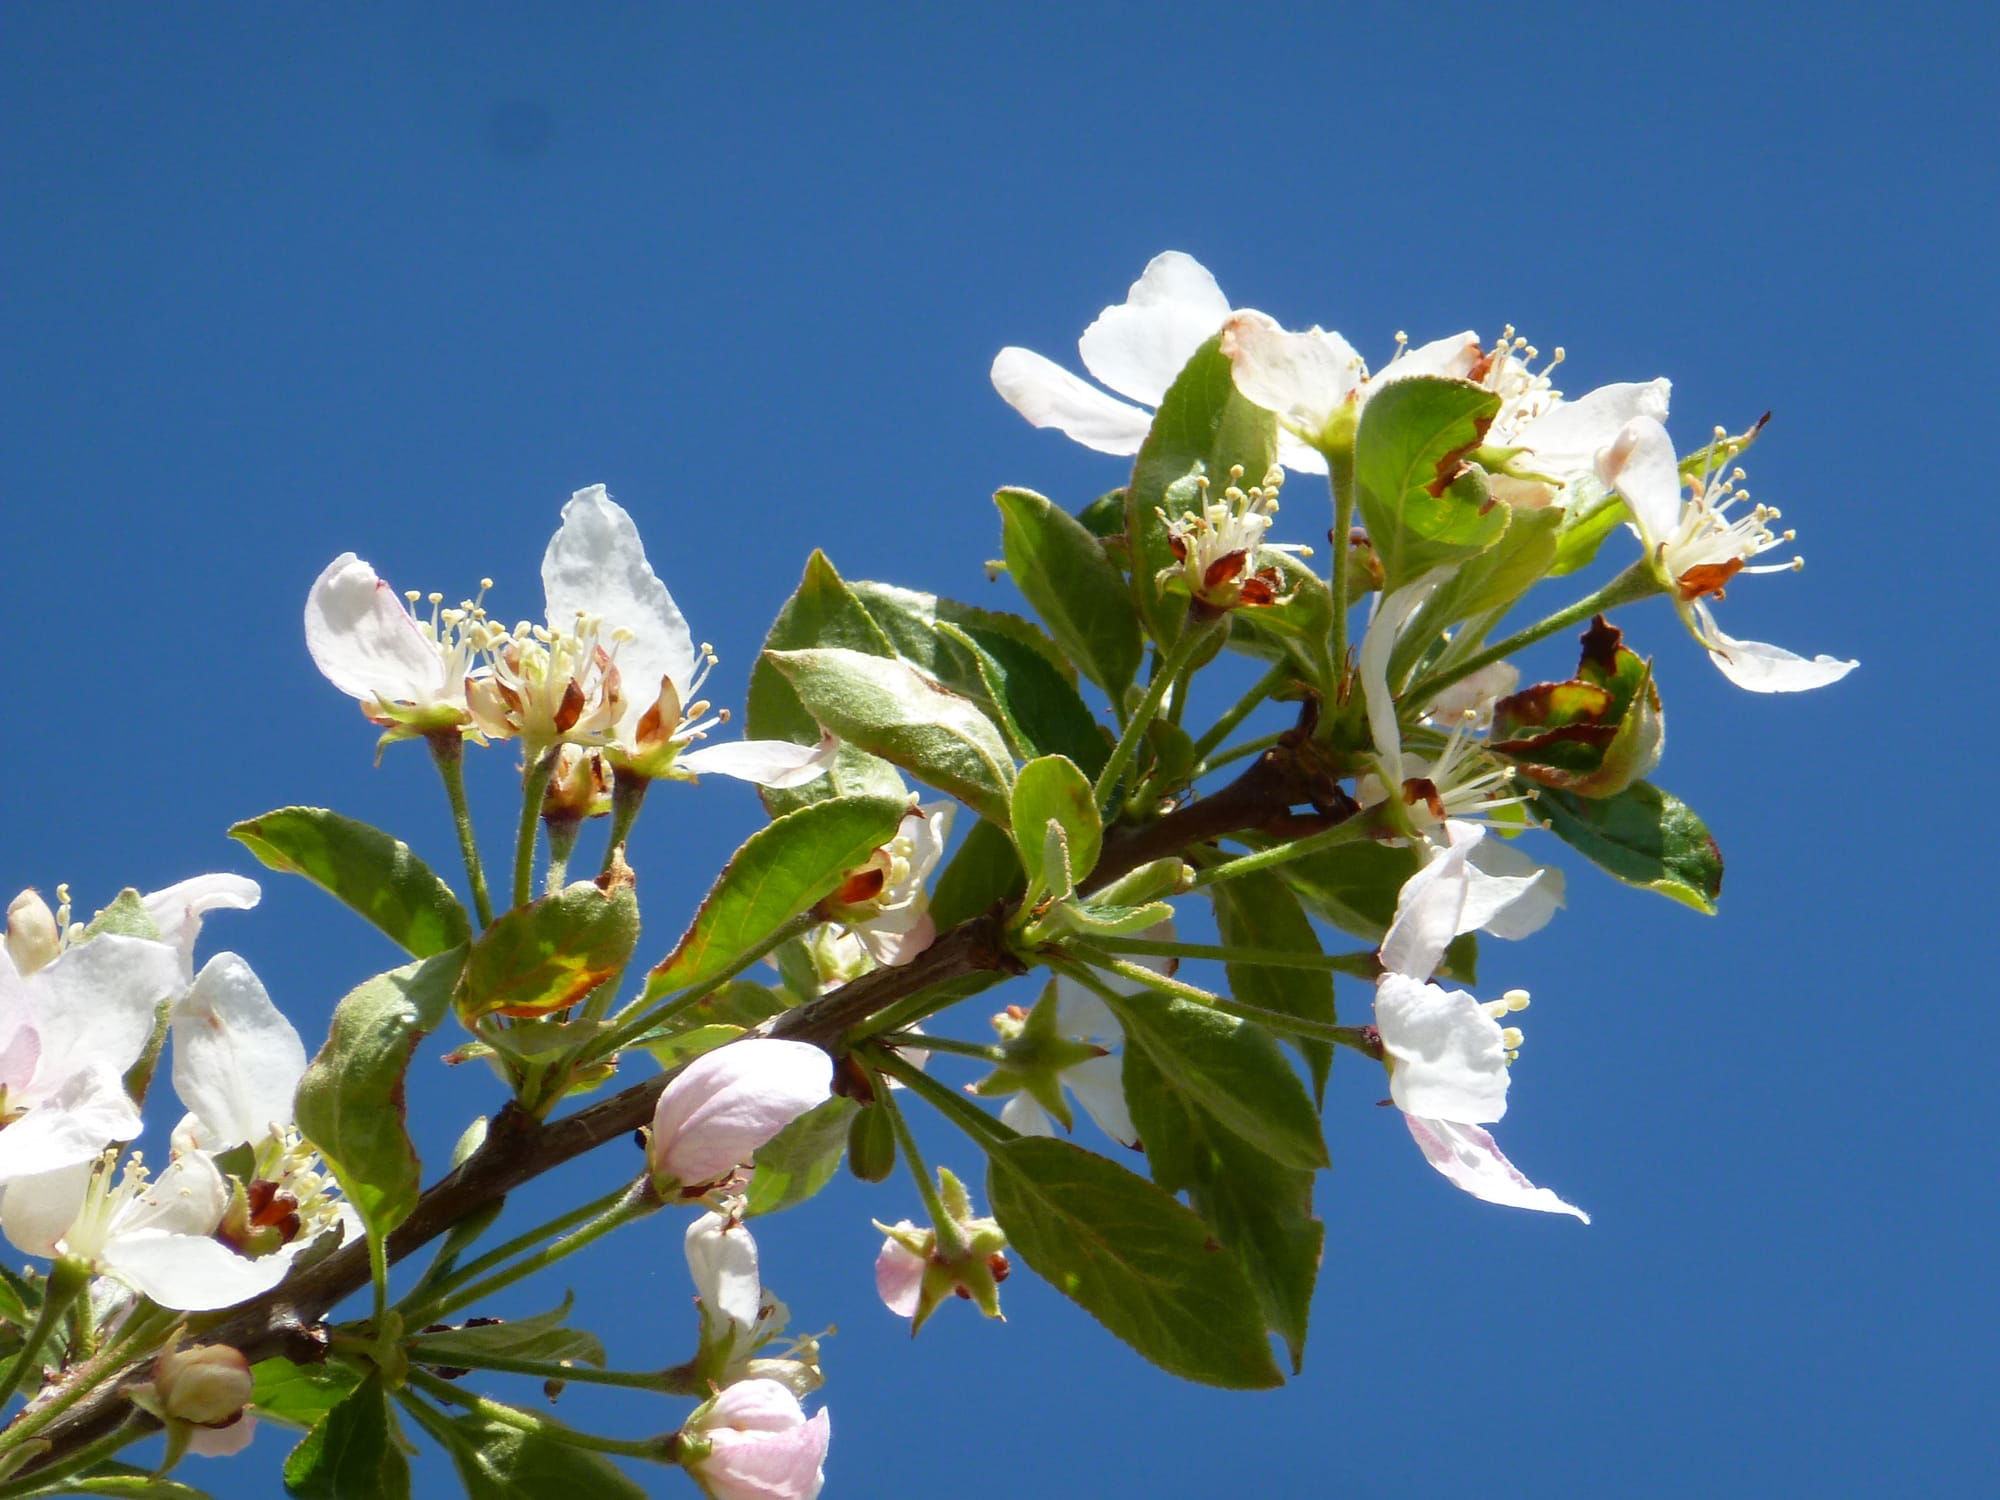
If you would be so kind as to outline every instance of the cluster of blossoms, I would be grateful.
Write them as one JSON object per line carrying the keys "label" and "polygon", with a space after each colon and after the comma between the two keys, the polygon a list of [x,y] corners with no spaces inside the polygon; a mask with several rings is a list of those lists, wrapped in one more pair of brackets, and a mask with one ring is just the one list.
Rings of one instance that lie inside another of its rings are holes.
{"label": "cluster of blossoms", "polygon": [[487,616],[481,596],[450,610],[432,593],[428,618],[412,613],[424,595],[399,596],[351,551],[336,558],[313,585],[304,611],[307,645],[321,672],[385,729],[384,740],[442,735],[478,740],[519,739],[530,762],[560,748],[566,760],[555,776],[559,791],[600,759],[619,775],[643,780],[714,773],[773,787],[790,787],[823,774],[832,747],[801,747],[778,741],[745,741],[690,750],[689,745],[727,717],[697,695],[716,658],[707,644],[697,646],[678,607],[649,564],[634,522],[600,485],[575,492],[543,557],[546,623],[520,622],[509,630]]}

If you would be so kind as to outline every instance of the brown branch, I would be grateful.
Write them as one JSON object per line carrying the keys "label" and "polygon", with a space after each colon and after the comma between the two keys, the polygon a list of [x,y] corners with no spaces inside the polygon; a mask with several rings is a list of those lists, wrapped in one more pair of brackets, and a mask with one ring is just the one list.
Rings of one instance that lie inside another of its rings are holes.
{"label": "brown branch", "polygon": [[[410,1217],[387,1238],[387,1259],[398,1264],[475,1212],[501,1201],[516,1187],[649,1123],[659,1096],[673,1072],[637,1084],[563,1118],[544,1124],[510,1102],[495,1116],[484,1143],[465,1163],[424,1192]],[[1298,749],[1288,744],[1264,753],[1235,782],[1150,824],[1112,831],[1089,885],[1097,888],[1146,863],[1233,832],[1265,828],[1303,801],[1328,806]],[[996,910],[968,919],[944,934],[908,965],[875,969],[826,996],[786,1012],[761,1029],[768,1036],[813,1042],[832,1051],[851,1027],[889,1005],[935,985],[980,972],[1023,972],[1005,941],[1004,912]],[[195,1341],[234,1346],[253,1362],[280,1355],[306,1364],[324,1358],[325,1339],[319,1325],[332,1308],[370,1283],[366,1244],[355,1242],[342,1247],[273,1290],[192,1331]],[[15,1483],[57,1463],[137,1414],[124,1389],[145,1376],[149,1356],[77,1403],[37,1435],[51,1446],[9,1478]]]}

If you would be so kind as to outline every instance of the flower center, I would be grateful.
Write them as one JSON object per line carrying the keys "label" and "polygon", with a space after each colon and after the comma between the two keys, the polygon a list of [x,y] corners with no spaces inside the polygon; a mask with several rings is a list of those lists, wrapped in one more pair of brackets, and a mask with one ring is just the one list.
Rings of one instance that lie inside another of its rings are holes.
{"label": "flower center", "polygon": [[[1687,479],[1688,495],[1673,533],[1661,542],[1661,564],[1666,576],[1674,580],[1677,596],[1683,603],[1706,597],[1722,598],[1725,586],[1740,573],[1794,572],[1804,567],[1803,557],[1795,556],[1786,562],[1748,566],[1749,560],[1796,537],[1795,530],[1776,531],[1771,524],[1782,518],[1778,508],[1752,502],[1749,491],[1741,487],[1746,472],[1738,466],[1724,475],[1713,463],[1700,477]],[[1728,435],[1722,428],[1716,428],[1717,451]],[[1732,516],[1731,511],[1745,504],[1750,508]]]}
{"label": "flower center", "polygon": [[1277,601],[1283,579],[1276,567],[1256,565],[1259,550],[1311,556],[1311,547],[1300,544],[1269,544],[1263,540],[1279,508],[1279,494],[1285,477],[1282,469],[1273,465],[1259,484],[1243,489],[1244,467],[1234,464],[1221,498],[1212,498],[1210,481],[1204,474],[1195,478],[1202,498],[1199,509],[1171,517],[1162,509],[1155,510],[1167,527],[1168,544],[1181,568],[1192,597],[1215,610],[1269,605]]}
{"label": "flower center", "polygon": [[[1529,992],[1518,988],[1507,991],[1497,1000],[1485,1003],[1482,1007],[1490,1017],[1497,1021],[1510,1014],[1525,1010],[1531,1002]],[[1507,1050],[1506,1061],[1510,1064],[1514,1062],[1524,1041],[1524,1034],[1519,1027],[1507,1026],[1502,1029],[1502,1042]]]}

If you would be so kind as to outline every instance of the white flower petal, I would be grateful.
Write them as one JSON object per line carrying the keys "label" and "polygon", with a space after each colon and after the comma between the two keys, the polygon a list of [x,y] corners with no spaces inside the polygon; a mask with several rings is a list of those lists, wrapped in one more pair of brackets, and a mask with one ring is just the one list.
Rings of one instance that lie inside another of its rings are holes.
{"label": "white flower petal", "polygon": [[1414,376],[1426,376],[1463,379],[1468,378],[1482,356],[1482,346],[1475,332],[1467,330],[1408,349],[1371,377],[1371,386]]}
{"label": "white flower petal", "polygon": [[1838,681],[1860,664],[1856,660],[1840,660],[1823,654],[1809,660],[1774,645],[1736,639],[1713,627],[1710,620],[1710,654],[1718,669],[1735,685],[1749,691],[1767,693],[1805,691]]}
{"label": "white flower petal", "polygon": [[1463,1190],[1484,1201],[1538,1211],[1570,1214],[1588,1225],[1590,1215],[1559,1198],[1552,1191],[1534,1186],[1500,1151],[1491,1134],[1477,1126],[1406,1115],[1407,1126],[1425,1156],[1440,1173]]}
{"label": "white flower petal", "polygon": [[1379,979],[1374,1012],[1384,1051],[1392,1061],[1390,1076],[1392,1098],[1405,1113],[1464,1123],[1490,1123],[1504,1117],[1508,1084],[1506,1049],[1500,1025],[1473,996],[1389,972]]}
{"label": "white flower petal", "polygon": [[1216,334],[1230,314],[1229,302],[1205,267],[1184,252],[1170,251],[1155,256],[1129,290],[1126,303],[1106,308],[1079,338],[1079,351],[1086,369],[1106,387],[1145,405],[1156,407],[1195,351]]}
{"label": "white flower petal", "polygon": [[1561,401],[1517,434],[1512,443],[1530,449],[1534,456],[1528,467],[1560,479],[1591,472],[1597,454],[1615,441],[1626,424],[1639,416],[1663,423],[1668,413],[1671,384],[1665,377],[1646,382],[1606,384],[1572,400]]}
{"label": "white flower petal", "polygon": [[1059,1076],[1085,1111],[1105,1134],[1129,1148],[1137,1148],[1141,1139],[1132,1119],[1122,1086],[1122,1056],[1109,1054],[1087,1060],[1064,1070]]}
{"label": "white flower petal", "polygon": [[1386,675],[1399,637],[1422,606],[1452,572],[1450,564],[1436,568],[1378,600],[1363,640],[1357,663],[1371,735],[1390,795],[1398,795],[1402,778],[1400,737],[1393,692]]}
{"label": "white flower petal", "polygon": [[727,1045],[694,1060],[664,1088],[656,1107],[651,1150],[655,1171],[690,1186],[716,1181],[751,1159],[752,1154],[790,1121],[830,1096],[831,1060],[823,1050],[805,1043],[757,1038]]}
{"label": "white flower petal", "polygon": [[187,1453],[204,1458],[234,1456],[249,1446],[255,1434],[257,1424],[254,1416],[246,1409],[233,1421],[221,1427],[194,1426],[188,1429]]}
{"label": "white flower petal", "polygon": [[1551,920],[1556,910],[1564,905],[1566,884],[1562,870],[1541,864],[1499,839],[1488,839],[1471,849],[1468,856],[1468,883],[1465,907],[1460,919],[1461,931],[1481,930],[1501,939],[1518,940],[1540,930]]}
{"label": "white flower petal", "polygon": [[367,704],[381,698],[395,702],[432,703],[447,695],[442,656],[408,612],[402,599],[351,551],[336,558],[313,584],[303,613],[307,648],[319,670],[341,691]]}
{"label": "white flower petal", "polygon": [[208,1153],[199,1151],[178,1156],[117,1214],[113,1227],[113,1238],[142,1230],[200,1237],[210,1236],[220,1223],[230,1199],[230,1186]]}
{"label": "white flower petal", "polygon": [[1299,334],[1287,331],[1267,315],[1250,309],[1230,317],[1222,332],[1222,351],[1230,358],[1237,391],[1247,400],[1275,413],[1283,425],[1308,442],[1317,439],[1362,381],[1365,367],[1359,355],[1342,336],[1316,327]]}
{"label": "white flower petal", "polygon": [[1648,553],[1674,535],[1682,507],[1681,486],[1673,443],[1662,423],[1652,417],[1642,416],[1629,421],[1595,460],[1599,479],[1622,496]]}
{"label": "white flower petal", "polygon": [[1328,472],[1326,457],[1281,426],[1277,436],[1276,458],[1280,466],[1292,473],[1304,473],[1324,475]]}
{"label": "white flower petal", "polygon": [[186,985],[177,951],[161,942],[104,933],[74,946],[24,982],[42,1052],[29,1098],[10,1101],[17,1106],[58,1087],[72,1074],[93,1063],[120,1075],[139,1058],[151,1036],[159,1004],[180,994]]}
{"label": "white flower petal", "polygon": [[215,1150],[261,1139],[292,1122],[294,1094],[308,1062],[300,1036],[273,1003],[249,964],[235,954],[223,953],[210,960],[173,1012],[173,1083],[178,1096],[199,1120],[203,1144]]}
{"label": "white flower petal", "polygon": [[839,741],[829,736],[813,747],[775,740],[750,740],[714,745],[683,753],[675,761],[676,768],[694,774],[717,774],[775,789],[786,789],[804,785],[824,775],[838,748]]}
{"label": "white flower petal", "polygon": [[143,897],[144,908],[159,929],[159,938],[180,952],[185,977],[193,979],[193,952],[206,912],[221,909],[246,910],[256,907],[262,892],[256,881],[224,872],[194,877]]}
{"label": "white flower petal", "polygon": [[630,637],[616,646],[616,660],[625,697],[617,733],[628,744],[638,720],[658,700],[662,678],[671,680],[685,698],[696,669],[696,651],[686,621],[649,562],[634,522],[626,511],[610,499],[602,484],[578,490],[564,506],[560,526],[548,545],[541,567],[549,626],[570,631],[579,612],[601,619],[606,645],[615,631],[630,631]]}
{"label": "white flower petal", "polygon": [[183,1311],[211,1311],[233,1306],[268,1291],[282,1281],[291,1264],[288,1258],[274,1256],[249,1260],[213,1238],[144,1228],[113,1239],[100,1255],[103,1268],[162,1306]]}
{"label": "white flower petal", "polygon": [[135,1138],[142,1128],[141,1115],[123,1089],[122,1070],[92,1061],[68,1076],[58,1088],[0,1133],[0,1184],[92,1161],[110,1142]]}
{"label": "white flower petal", "polygon": [[1051,1137],[1059,1135],[1058,1124],[1030,1094],[1023,1090],[1007,1097],[1000,1114],[1001,1122],[1022,1135]]}
{"label": "white flower petal", "polygon": [[1421,981],[1430,977],[1451,941],[1461,930],[1460,922],[1469,883],[1466,868],[1469,853],[1479,845],[1484,831],[1478,825],[1456,821],[1448,828],[1452,846],[1409,878],[1399,893],[1396,911],[1379,951],[1385,971]]}
{"label": "white flower petal", "polygon": [[92,1161],[85,1160],[48,1172],[13,1179],[0,1192],[0,1231],[17,1250],[39,1257],[54,1257],[84,1202],[93,1171]]}
{"label": "white flower petal", "polygon": [[757,1324],[763,1297],[757,1246],[747,1225],[712,1212],[695,1220],[687,1230],[683,1244],[690,1272],[704,1307],[748,1332]]}
{"label": "white flower petal", "polygon": [[1136,455],[1150,430],[1152,414],[1115,399],[1041,355],[1022,348],[1008,346],[995,357],[990,376],[998,393],[1035,427],[1057,429],[1084,446],[1103,453],[1121,456]]}

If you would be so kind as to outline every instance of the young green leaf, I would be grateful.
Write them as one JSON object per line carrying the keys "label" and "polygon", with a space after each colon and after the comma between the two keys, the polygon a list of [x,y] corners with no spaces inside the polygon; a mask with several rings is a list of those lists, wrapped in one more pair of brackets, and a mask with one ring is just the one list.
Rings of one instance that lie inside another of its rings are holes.
{"label": "young green leaf", "polygon": [[938,634],[959,646],[961,656],[970,661],[983,700],[1009,728],[1009,738],[1021,747],[1025,759],[1040,754],[1065,754],[1094,776],[1108,758],[1112,740],[1068,679],[1053,669],[1037,651],[1011,636],[939,621]]}
{"label": "young green leaf", "polygon": [[1106,557],[1101,543],[1080,522],[1042,496],[1024,489],[1000,489],[994,499],[1001,513],[1003,548],[1010,576],[1069,656],[1116,703],[1137,674],[1144,650],[1140,622],[1122,576]]}
{"label": "young green leaf", "polygon": [[471,945],[457,1001],[460,1017],[468,1026],[486,1016],[534,1017],[557,1014],[580,1001],[595,988],[624,969],[640,934],[638,905],[629,871],[622,878],[574,882],[562,890],[501,915]]}
{"label": "young green leaf", "polygon": [[1136,459],[1132,479],[1126,491],[1126,526],[1131,559],[1131,587],[1150,635],[1164,647],[1179,637],[1185,615],[1185,601],[1161,595],[1156,576],[1175,562],[1159,510],[1172,516],[1199,506],[1200,489],[1183,484],[1198,463],[1217,490],[1229,483],[1232,466],[1241,465],[1247,484],[1259,483],[1276,456],[1276,416],[1246,400],[1236,391],[1231,363],[1215,338],[1196,351],[1162,399],[1147,438]]}
{"label": "young green leaf", "polygon": [[[1318,955],[1325,951],[1299,901],[1274,870],[1256,872],[1209,887],[1221,940],[1225,945]],[[1229,962],[1226,967],[1232,996],[1248,1004],[1329,1025],[1336,1021],[1334,984],[1330,972]],[[1315,1038],[1291,1038],[1310,1068],[1315,1098],[1322,1097],[1331,1062],[1332,1044]]]}
{"label": "young green leaf", "polygon": [[854,1100],[835,1095],[799,1116],[757,1151],[756,1166],[746,1197],[745,1217],[774,1213],[807,1201],[825,1187],[835,1174],[847,1145],[850,1128],[860,1107]]}
{"label": "young green leaf", "polygon": [[1054,1138],[1022,1137],[989,1147],[988,1193],[995,1216],[1023,1261],[1148,1360],[1180,1378],[1226,1388],[1259,1390],[1283,1383],[1267,1341],[1255,1293],[1234,1257],[1213,1253],[1208,1226],[1193,1212],[1159,1188],[1108,1160]]}
{"label": "young green leaf", "polygon": [[[886,657],[897,654],[894,644],[822,552],[813,551],[797,589],[780,610],[763,645],[766,651],[829,645]],[[902,778],[885,763],[854,745],[841,745],[826,775],[793,789],[762,789],[763,801],[774,816],[817,801],[841,795],[898,795]],[[762,654],[752,669],[745,705],[745,731],[748,737],[812,744],[820,738],[820,727],[782,674]]]}
{"label": "young green leaf", "polygon": [[766,652],[767,659],[791,682],[805,706],[825,728],[967,804],[982,816],[1005,823],[1014,762],[999,731],[978,707],[909,664],[836,648]]}
{"label": "young green leaf", "polygon": [[720,973],[794,917],[803,914],[838,887],[845,873],[867,860],[872,851],[891,840],[908,806],[907,799],[858,796],[830,799],[787,813],[750,837],[730,859],[671,955],[650,972],[644,995],[649,999],[699,983]]}
{"label": "young green leaf", "polygon": [[417,1044],[444,1020],[465,963],[465,949],[459,947],[368,980],[345,996],[335,1009],[327,1039],[301,1079],[294,1102],[299,1133],[321,1153],[372,1236],[385,1236],[408,1216],[419,1196],[421,1164],[406,1128],[405,1075]]}
{"label": "young green leaf", "polygon": [[600,1339],[590,1332],[565,1326],[574,1298],[566,1292],[560,1305],[542,1314],[504,1321],[415,1334],[407,1342],[411,1360],[426,1364],[448,1366],[478,1363],[483,1356],[547,1362],[581,1361],[603,1367],[606,1353]]}
{"label": "young green leaf", "polygon": [[1158,1069],[1180,1090],[1261,1151],[1286,1165],[1309,1169],[1327,1166],[1328,1159],[1312,1098],[1274,1040],[1261,1028],[1214,1008],[1151,992],[1106,998],[1126,1032],[1128,1045],[1142,1046]]}
{"label": "young green leaf", "polygon": [[966,919],[989,909],[997,902],[1016,898],[1023,892],[1025,879],[1021,861],[1007,830],[996,824],[981,820],[975,823],[936,879],[931,898],[931,914],[939,931],[945,931]]}
{"label": "young green leaf", "polygon": [[451,1456],[468,1500],[550,1500],[554,1497],[573,1497],[577,1500],[646,1500],[647,1492],[601,1454],[560,1442],[555,1436],[527,1432],[518,1427],[474,1413],[449,1419],[438,1417],[424,1424]]}
{"label": "young green leaf", "polygon": [[1529,806],[1554,834],[1624,883],[1652,890],[1712,916],[1721,890],[1724,863],[1718,847],[1702,820],[1680,800],[1642,780],[1609,798],[1588,798],[1545,788]]}
{"label": "young green leaf", "polygon": [[1391,590],[1438,565],[1473,556],[1494,543],[1508,526],[1510,508],[1491,499],[1477,470],[1465,466],[1463,458],[1479,445],[1500,403],[1498,395],[1466,382],[1426,376],[1413,376],[1381,385],[1363,407],[1355,441],[1356,503],[1385,572],[1385,589]]}
{"label": "young green leaf", "polygon": [[252,1365],[254,1388],[252,1404],[259,1416],[302,1429],[309,1429],[360,1384],[360,1374],[350,1366],[330,1361],[314,1365],[300,1365],[279,1356]]}
{"label": "young green leaf", "polygon": [[1126,1049],[1122,1084],[1156,1184],[1169,1193],[1187,1192],[1193,1207],[1214,1228],[1217,1238],[1240,1261],[1269,1325],[1286,1342],[1295,1374],[1300,1369],[1325,1230],[1310,1208],[1314,1173],[1274,1162],[1223,1126],[1165,1078],[1141,1048]]}
{"label": "young green leaf", "polygon": [[411,1490],[409,1466],[397,1442],[382,1375],[373,1372],[327,1413],[287,1457],[283,1472],[285,1491],[296,1500],[410,1500]]}
{"label": "young green leaf", "polygon": [[324,809],[298,806],[280,809],[236,824],[227,831],[269,868],[302,875],[366,918],[415,958],[429,958],[465,942],[472,933],[469,917],[449,887],[403,842],[379,829]]}
{"label": "young green leaf", "polygon": [[1054,891],[1055,882],[1044,865],[1047,828],[1052,822],[1061,830],[1066,848],[1068,881],[1081,882],[1095,866],[1102,846],[1102,824],[1091,781],[1074,763],[1061,756],[1045,756],[1028,762],[1018,771],[1011,802],[1011,820],[1030,885],[1038,891]]}

